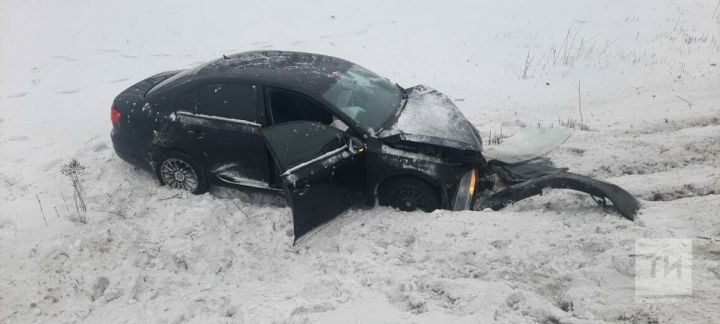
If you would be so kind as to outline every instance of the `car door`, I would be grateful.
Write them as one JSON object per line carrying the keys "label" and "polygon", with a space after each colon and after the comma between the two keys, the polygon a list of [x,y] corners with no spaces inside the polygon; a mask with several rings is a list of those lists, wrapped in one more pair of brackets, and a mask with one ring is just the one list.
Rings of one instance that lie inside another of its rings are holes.
{"label": "car door", "polygon": [[336,128],[315,122],[295,121],[262,128],[262,134],[280,172],[288,204],[292,210],[295,241],[302,236],[318,226],[331,220],[351,207],[362,195],[364,175],[363,153],[354,149],[348,135]]}
{"label": "car door", "polygon": [[194,98],[192,108],[176,112],[188,142],[192,142],[194,147],[205,155],[207,166],[211,174],[221,181],[232,184],[256,187],[267,187],[270,174],[269,165],[265,145],[260,132],[261,124],[257,122],[257,116],[255,106],[257,87],[249,84],[233,83],[204,85],[194,90],[191,95]]}

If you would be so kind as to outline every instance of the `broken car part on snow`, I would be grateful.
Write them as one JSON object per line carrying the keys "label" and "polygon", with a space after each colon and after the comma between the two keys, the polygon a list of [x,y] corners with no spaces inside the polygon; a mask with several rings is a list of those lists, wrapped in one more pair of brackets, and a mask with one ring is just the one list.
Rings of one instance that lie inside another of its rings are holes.
{"label": "broken car part on snow", "polygon": [[417,210],[488,208],[497,209],[542,192],[544,188],[572,189],[588,193],[603,201],[609,200],[623,216],[632,220],[639,208],[638,200],[617,186],[554,168],[530,163],[562,143],[570,135],[554,132],[546,136],[515,137],[516,151],[495,147],[484,150],[479,132],[447,96],[426,86],[404,88],[360,66],[338,58],[316,54],[276,51],[256,51],[224,56],[192,69],[164,72],[139,82],[117,96],[111,109],[113,147],[118,156],[155,173],[162,184],[200,194],[212,184],[283,192],[293,213],[295,240],[358,203],[372,204],[377,200],[380,204],[408,211]]}

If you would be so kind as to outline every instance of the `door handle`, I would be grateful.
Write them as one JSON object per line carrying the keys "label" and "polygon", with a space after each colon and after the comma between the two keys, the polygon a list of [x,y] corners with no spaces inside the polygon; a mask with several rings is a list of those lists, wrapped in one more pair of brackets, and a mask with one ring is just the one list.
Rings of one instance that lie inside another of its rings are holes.
{"label": "door handle", "polygon": [[192,130],[188,130],[188,133],[196,136],[201,137],[204,135],[203,131],[198,129],[190,129]]}
{"label": "door handle", "polygon": [[295,193],[301,196],[307,193],[310,188],[310,185],[306,183],[304,187],[295,189],[294,192]]}

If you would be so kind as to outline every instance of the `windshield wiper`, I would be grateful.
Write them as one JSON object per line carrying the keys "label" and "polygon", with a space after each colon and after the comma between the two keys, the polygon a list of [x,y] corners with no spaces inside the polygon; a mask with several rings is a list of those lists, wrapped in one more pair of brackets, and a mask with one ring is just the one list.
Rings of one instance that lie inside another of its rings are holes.
{"label": "windshield wiper", "polygon": [[407,90],[402,87],[397,83],[395,83],[395,84],[400,91],[402,95],[402,99],[406,100],[408,99],[408,95]]}
{"label": "windshield wiper", "polygon": [[401,90],[403,103],[402,104],[396,115],[397,116],[399,116],[407,105],[409,94],[408,96],[408,91],[400,86],[399,84],[395,83],[396,86]]}

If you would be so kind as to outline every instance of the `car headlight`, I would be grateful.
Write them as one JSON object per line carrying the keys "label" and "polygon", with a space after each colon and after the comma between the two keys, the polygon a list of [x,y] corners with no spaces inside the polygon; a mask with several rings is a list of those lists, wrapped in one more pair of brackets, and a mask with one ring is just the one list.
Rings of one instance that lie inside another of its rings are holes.
{"label": "car headlight", "polygon": [[461,178],[452,208],[455,211],[464,210],[469,209],[472,201],[472,198],[475,192],[475,185],[477,177],[477,171],[474,169],[468,172]]}

